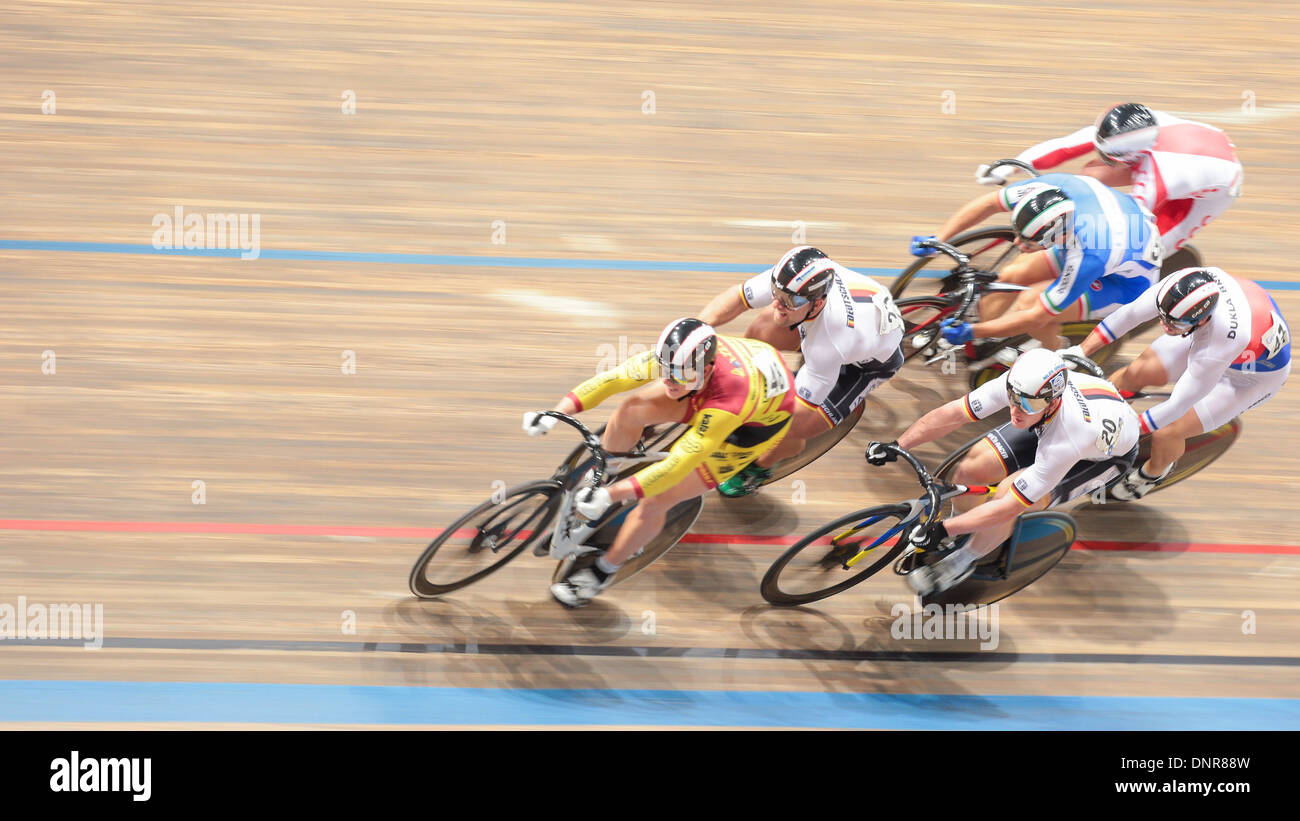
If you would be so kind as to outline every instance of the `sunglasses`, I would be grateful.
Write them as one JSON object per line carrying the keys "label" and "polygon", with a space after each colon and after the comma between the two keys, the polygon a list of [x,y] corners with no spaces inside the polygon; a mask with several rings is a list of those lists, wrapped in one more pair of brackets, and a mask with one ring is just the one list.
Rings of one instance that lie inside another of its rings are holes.
{"label": "sunglasses", "polygon": [[1007,385],[1007,394],[1010,404],[1018,408],[1025,413],[1030,414],[1040,413],[1048,408],[1053,400],[1024,394]]}
{"label": "sunglasses", "polygon": [[680,366],[675,366],[661,359],[657,359],[662,376],[685,388],[694,389],[699,388],[701,374],[693,362]]}
{"label": "sunglasses", "polygon": [[782,307],[789,311],[795,310],[809,304],[809,300],[796,294],[792,294],[780,289],[774,289],[774,298]]}
{"label": "sunglasses", "polygon": [[1184,334],[1196,328],[1198,323],[1184,321],[1166,320],[1162,319],[1161,323],[1166,332],[1172,334]]}

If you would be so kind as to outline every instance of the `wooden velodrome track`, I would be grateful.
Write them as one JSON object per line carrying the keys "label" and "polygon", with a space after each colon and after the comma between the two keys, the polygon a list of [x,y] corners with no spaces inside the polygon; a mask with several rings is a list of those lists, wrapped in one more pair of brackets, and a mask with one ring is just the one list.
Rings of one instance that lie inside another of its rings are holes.
{"label": "wooden velodrome track", "polygon": [[[5,3],[0,31],[0,302],[4,414],[0,601],[102,603],[106,646],[0,640],[4,726],[478,726],[1299,727],[1295,420],[1300,401],[1295,385],[1247,417],[1239,445],[1202,475],[1138,505],[1080,511],[1083,541],[1125,550],[1075,549],[1051,575],[1001,606],[998,648],[979,653],[976,641],[893,639],[891,607],[912,597],[888,574],[808,609],[772,610],[758,596],[758,579],[786,542],[840,513],[914,492],[902,469],[870,470],[861,451],[961,390],[959,383],[912,367],[872,396],[865,420],[842,446],[791,479],[734,504],[711,496],[691,538],[636,580],[571,613],[547,596],[551,561],[529,557],[443,602],[416,602],[405,588],[410,566],[433,531],[505,484],[543,477],[574,438],[527,439],[518,421],[593,373],[610,351],[652,342],[660,326],[773,262],[791,243],[795,220],[835,259],[886,278],[904,262],[908,237],[931,231],[980,188],[971,179],[976,164],[1085,125],[1105,103],[1128,98],[1216,123],[1232,135],[1246,168],[1245,196],[1197,239],[1209,262],[1269,283],[1285,314],[1300,319],[1295,82],[1299,27],[1285,4],[1100,3],[1087,10],[1031,3],[459,3],[330,1],[248,5]],[[259,214],[260,259],[153,253],[153,216],[189,211]]]}

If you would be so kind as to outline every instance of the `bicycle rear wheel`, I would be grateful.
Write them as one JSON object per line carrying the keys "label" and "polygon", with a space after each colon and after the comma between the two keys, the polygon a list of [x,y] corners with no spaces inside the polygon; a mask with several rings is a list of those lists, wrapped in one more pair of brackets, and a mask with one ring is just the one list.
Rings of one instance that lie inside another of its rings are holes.
{"label": "bicycle rear wheel", "polygon": [[[677,503],[667,514],[663,528],[640,552],[625,562],[609,582],[609,587],[628,581],[676,546],[694,524],[702,509],[704,501],[703,495]],[[604,551],[611,546],[632,508],[629,507],[590,538],[587,543]],[[574,557],[569,557],[559,562],[553,574],[552,581],[557,582],[595,560],[600,552],[590,552]]]}
{"label": "bicycle rear wheel", "polygon": [[500,501],[490,499],[464,515],[435,538],[413,566],[409,582],[411,591],[418,597],[431,598],[465,587],[498,570],[521,553],[535,541],[544,537],[561,500],[561,485],[553,480],[541,480],[510,489]]}
{"label": "bicycle rear wheel", "polygon": [[771,469],[771,476],[761,484],[769,485],[796,472],[824,455],[850,433],[864,414],[866,403],[865,397],[849,416],[836,425],[808,439],[802,452],[776,463]]}
{"label": "bicycle rear wheel", "polygon": [[[963,232],[949,242],[971,258],[971,266],[984,271],[998,271],[1019,254],[1015,244],[1015,232],[1009,227],[989,227]],[[950,258],[940,253],[930,257],[916,258],[896,277],[890,287],[891,294],[898,300],[909,287],[915,294],[924,293],[936,293],[941,289],[938,271],[922,271],[936,259],[949,264]]]}
{"label": "bicycle rear wheel", "polygon": [[999,578],[995,569],[999,566],[1008,547],[1006,542],[979,564],[972,576],[945,591],[922,597],[922,605],[957,606],[989,605],[1006,598],[1024,589],[1047,573],[1068,553],[1076,538],[1075,521],[1067,514],[1050,510],[1021,514],[1011,539],[1015,546],[1006,578]]}
{"label": "bicycle rear wheel", "polygon": [[[1238,416],[1218,428],[1187,439],[1185,454],[1178,459],[1171,473],[1162,481],[1148,492],[1144,498],[1184,480],[1207,467],[1225,453],[1239,437],[1242,429],[1242,421]],[[1139,441],[1139,453],[1134,465],[1141,466],[1149,459],[1151,450],[1150,435],[1145,435]],[[1106,495],[1105,502],[1115,501]]]}
{"label": "bicycle rear wheel", "polygon": [[[764,599],[773,604],[787,606],[806,604],[826,598],[856,585],[888,565],[904,549],[898,537],[904,520],[912,510],[911,504],[896,504],[864,509],[832,521],[797,542],[772,564],[762,579],[760,591]],[[863,550],[870,551],[848,570],[843,565]]]}

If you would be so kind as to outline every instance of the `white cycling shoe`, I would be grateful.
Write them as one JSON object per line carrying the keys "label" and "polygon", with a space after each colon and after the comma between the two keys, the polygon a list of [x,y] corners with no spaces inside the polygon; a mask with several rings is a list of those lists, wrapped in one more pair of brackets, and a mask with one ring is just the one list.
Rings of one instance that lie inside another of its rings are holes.
{"label": "white cycling shoe", "polygon": [[1123,501],[1135,501],[1143,497],[1157,486],[1172,471],[1173,465],[1172,463],[1159,477],[1152,477],[1146,474],[1141,467],[1135,467],[1119,482],[1110,488],[1108,492],[1110,497]]}
{"label": "white cycling shoe", "polygon": [[975,563],[967,558],[959,551],[930,565],[916,568],[905,576],[910,587],[919,595],[930,595],[949,589],[967,578],[974,572]]}
{"label": "white cycling shoe", "polygon": [[566,606],[572,608],[581,607],[587,604],[597,596],[608,584],[609,577],[602,581],[594,570],[589,567],[577,571],[561,581],[551,585],[550,592],[555,599]]}

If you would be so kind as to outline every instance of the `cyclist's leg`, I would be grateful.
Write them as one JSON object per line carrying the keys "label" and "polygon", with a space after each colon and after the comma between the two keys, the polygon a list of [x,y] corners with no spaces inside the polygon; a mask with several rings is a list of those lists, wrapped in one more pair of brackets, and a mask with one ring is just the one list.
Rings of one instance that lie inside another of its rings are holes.
{"label": "cyclist's leg", "polygon": [[1191,346],[1191,338],[1163,334],[1154,340],[1150,346],[1132,362],[1114,373],[1109,380],[1120,390],[1135,392],[1151,387],[1163,386],[1177,380],[1186,370]]}
{"label": "cyclist's leg", "polygon": [[1252,373],[1230,370],[1207,395],[1196,403],[1183,417],[1153,433],[1151,455],[1143,469],[1150,476],[1158,476],[1185,453],[1186,439],[1204,432],[1213,430],[1245,412],[1266,402],[1280,390],[1289,375],[1290,364],[1277,371]]}
{"label": "cyclist's leg", "polygon": [[1132,185],[1132,168],[1126,164],[1112,165],[1098,159],[1093,159],[1086,163],[1079,173],[1083,175],[1091,176],[1111,188],[1120,188]]}
{"label": "cyclist's leg", "polygon": [[801,344],[801,339],[797,330],[792,329],[788,326],[778,324],[774,318],[772,309],[768,307],[759,311],[745,332],[745,337],[766,342],[778,350],[789,351],[799,351]]}
{"label": "cyclist's leg", "polygon": [[656,381],[629,395],[611,416],[602,441],[604,448],[611,452],[627,452],[634,446],[647,426],[664,423],[684,421],[684,416],[690,412],[688,403],[670,398],[662,381]]}
{"label": "cyclist's leg", "polygon": [[[1037,438],[1032,432],[1016,428],[1012,423],[1008,422],[991,431],[976,445],[958,465],[953,478],[954,483],[969,485],[991,485],[1002,482],[1008,475],[1031,465],[1037,450]],[[968,509],[984,501],[982,497],[962,496],[954,500],[954,506],[959,510]]]}
{"label": "cyclist's leg", "polygon": [[833,427],[836,423],[826,416],[823,407],[812,406],[800,400],[796,403],[789,431],[779,446],[767,452],[756,462],[758,466],[766,469],[771,467],[781,460],[798,454],[804,449],[807,439],[817,435]]}
{"label": "cyclist's leg", "polygon": [[[1057,276],[1049,254],[1039,251],[1018,256],[997,273],[999,282],[1029,286],[1042,282],[1050,283]],[[980,318],[985,321],[1001,316],[1015,303],[1019,295],[1015,293],[990,293],[982,296],[980,300]]]}
{"label": "cyclist's leg", "polygon": [[[1063,346],[1060,331],[1063,323],[1077,321],[1080,317],[1082,308],[1081,301],[1066,307],[1064,311],[1057,315],[1044,314],[1037,324],[1024,328],[1023,332],[1038,340],[1045,347],[1051,350],[1056,350]],[[1040,301],[1040,297],[1050,285],[1051,281],[1032,284],[1027,290],[1019,294],[1008,312],[1032,310]]]}
{"label": "cyclist's leg", "polygon": [[[1010,537],[1014,529],[1016,517],[1005,522],[988,527],[972,534],[964,549],[977,559],[987,556]],[[991,501],[999,500],[1011,492],[1014,481],[1023,473],[1023,469],[1015,472],[1000,484]],[[1051,501],[1051,493],[1024,509],[1024,513],[1046,509]]]}
{"label": "cyclist's leg", "polygon": [[608,566],[619,566],[639,551],[662,530],[667,513],[678,503],[706,493],[711,487],[710,481],[706,480],[707,473],[702,466],[688,475],[680,482],[663,493],[644,498],[629,512],[612,545],[603,557]]}
{"label": "cyclist's leg", "polygon": [[[1202,228],[1220,215],[1230,207],[1236,198],[1228,189],[1200,196],[1192,200],[1172,201],[1168,205],[1177,205],[1181,214],[1167,226],[1162,225],[1161,240],[1165,254],[1171,254],[1180,248]],[[1186,206],[1181,203],[1191,203]]]}
{"label": "cyclist's leg", "polygon": [[874,362],[863,365],[842,365],[838,381],[819,408],[797,398],[792,424],[781,445],[770,450],[756,461],[760,468],[769,468],[781,460],[802,452],[808,439],[842,423],[871,392],[898,372],[905,360],[900,348],[887,362]]}

